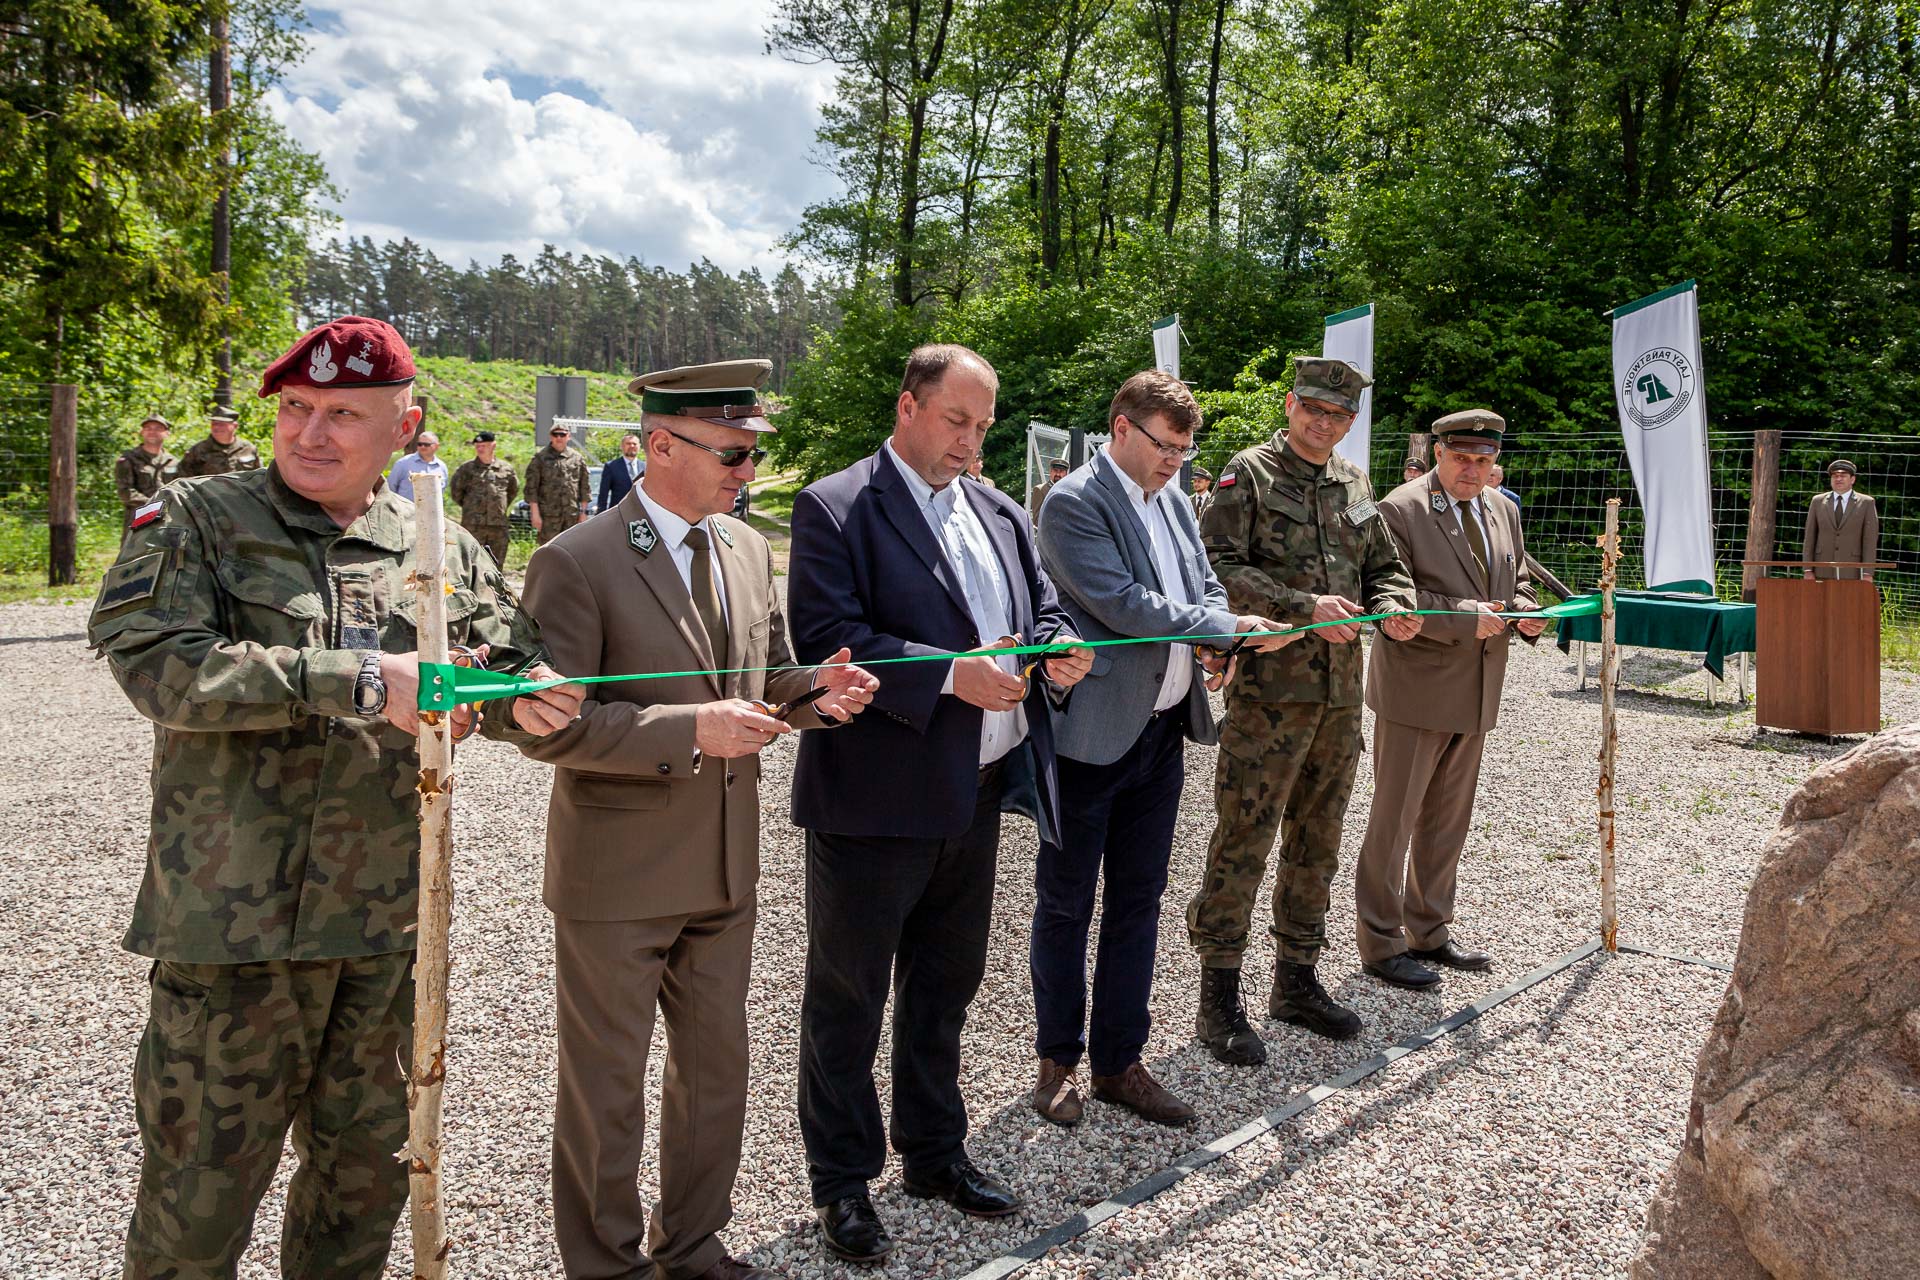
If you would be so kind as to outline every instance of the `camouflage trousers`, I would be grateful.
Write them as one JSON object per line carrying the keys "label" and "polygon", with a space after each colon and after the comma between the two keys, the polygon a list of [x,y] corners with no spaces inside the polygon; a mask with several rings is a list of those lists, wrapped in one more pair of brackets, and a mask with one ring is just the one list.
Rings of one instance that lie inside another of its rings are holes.
{"label": "camouflage trousers", "polygon": [[469,523],[462,521],[462,525],[493,558],[497,567],[504,570],[506,564],[509,539],[509,530],[507,524]]}
{"label": "camouflage trousers", "polygon": [[563,514],[557,517],[543,514],[542,528],[536,533],[537,545],[543,546],[574,525],[580,522],[582,518],[576,509],[569,507]]}
{"label": "camouflage trousers", "polygon": [[135,1061],[135,1094],[144,1158],[125,1259],[124,1280],[210,1280],[234,1277],[260,1202],[272,1182],[290,1126],[299,1165],[289,1187],[280,1256],[283,1277],[379,1280],[408,1191],[405,1165],[395,1158],[408,1138],[402,1060],[410,1053],[413,1000],[411,952],[316,962],[277,961],[231,965],[156,963],[152,970],[150,1016]]}
{"label": "camouflage trousers", "polygon": [[1221,734],[1216,781],[1217,822],[1209,843],[1205,880],[1186,910],[1190,940],[1207,968],[1238,968],[1248,939],[1253,908],[1283,816],[1285,826],[1272,895],[1273,929],[1280,958],[1295,963],[1314,964],[1326,941],[1325,921],[1331,880],[1336,870],[1344,817],[1362,746],[1363,708],[1307,703],[1266,703],[1231,700]]}

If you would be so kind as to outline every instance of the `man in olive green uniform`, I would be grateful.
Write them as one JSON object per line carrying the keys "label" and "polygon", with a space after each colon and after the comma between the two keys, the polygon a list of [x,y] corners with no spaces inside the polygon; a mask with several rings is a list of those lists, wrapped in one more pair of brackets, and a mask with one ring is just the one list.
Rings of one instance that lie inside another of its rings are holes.
{"label": "man in olive green uniform", "polygon": [[519,477],[511,465],[496,458],[497,441],[493,431],[480,431],[473,437],[474,457],[461,465],[450,480],[449,495],[461,508],[460,524],[493,556],[496,565],[505,567],[509,534],[508,516],[519,490]]}
{"label": "man in olive green uniform", "polygon": [[525,486],[531,519],[539,545],[544,545],[587,516],[591,500],[589,464],[583,454],[569,448],[570,428],[557,424],[550,429],[550,447],[538,451],[526,470]]}
{"label": "man in olive green uniform", "polygon": [[[1229,687],[1217,769],[1217,824],[1210,841],[1205,879],[1188,908],[1189,935],[1203,963],[1197,1034],[1218,1060],[1242,1066],[1265,1062],[1265,1045],[1247,1022],[1239,991],[1240,967],[1254,904],[1282,816],[1286,823],[1273,895],[1273,931],[1278,941],[1269,1015],[1339,1039],[1356,1034],[1361,1020],[1328,997],[1315,974],[1346,807],[1361,745],[1363,660],[1357,623],[1311,631],[1308,641],[1271,653],[1243,654]],[[1289,430],[1235,456],[1222,472],[1201,524],[1203,543],[1234,611],[1300,624],[1415,609],[1413,586],[1362,472],[1332,452],[1350,428],[1369,377],[1337,358],[1296,357],[1294,387],[1284,402]],[[1419,633],[1421,619],[1407,615],[1382,622],[1386,635],[1403,641]]]}
{"label": "man in olive green uniform", "polygon": [[136,512],[153,501],[161,488],[177,477],[179,460],[165,449],[165,440],[171,429],[170,423],[157,415],[150,415],[140,423],[141,444],[123,452],[115,461],[115,481],[123,511],[123,545]]}
{"label": "man in olive green uniform", "polygon": [[259,469],[261,464],[256,445],[237,436],[238,414],[223,406],[214,408],[210,415],[209,436],[193,445],[181,458],[178,470],[179,478],[222,474]]}
{"label": "man in olive green uniform", "polygon": [[[407,1193],[404,1061],[410,1049],[418,851],[417,656],[408,578],[414,562],[412,506],[385,489],[380,473],[418,416],[409,405],[413,360],[399,334],[382,322],[350,317],[313,330],[265,374],[261,395],[279,394],[273,467],[224,479],[189,479],[139,511],[119,559],[106,575],[89,623],[89,640],[156,734],[147,865],[124,946],[152,959],[150,1013],[134,1066],[136,1116],[145,1157],[123,1265],[126,1280],[206,1280],[234,1275],[290,1127],[300,1166],[290,1185],[279,1260],[282,1276],[376,1280]],[[496,666],[529,657],[536,643],[494,568],[469,537],[448,546],[450,641],[489,646]],[[487,718],[492,735],[526,742],[566,724],[580,704],[576,685],[558,699],[523,697]]]}

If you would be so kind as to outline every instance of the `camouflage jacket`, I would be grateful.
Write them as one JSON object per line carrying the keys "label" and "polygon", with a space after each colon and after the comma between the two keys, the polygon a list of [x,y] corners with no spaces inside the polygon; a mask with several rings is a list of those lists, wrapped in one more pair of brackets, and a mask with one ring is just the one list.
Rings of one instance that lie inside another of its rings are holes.
{"label": "camouflage jacket", "polygon": [[230,444],[222,446],[209,435],[190,447],[180,460],[178,474],[180,478],[208,475],[215,475],[259,469],[262,465],[257,448],[252,442],[236,435]]}
{"label": "camouflage jacket", "polygon": [[[414,600],[407,583],[413,562],[414,506],[381,487],[370,510],[345,530],[269,470],[180,482],[165,491],[161,516],[132,531],[97,596],[87,635],[137,709],[155,723],[151,824],[145,872],[124,946],[138,954],[187,964],[332,959],[412,950],[417,888],[418,758],[414,740],[380,719],[355,714],[352,691],[365,650],[415,650]],[[535,646],[531,625],[471,536],[457,531],[448,548],[450,640],[493,645],[493,665],[518,664]],[[491,736],[522,742],[505,706],[495,704],[484,727]]]}
{"label": "camouflage jacket", "polygon": [[508,523],[509,514],[520,487],[518,475],[510,464],[497,459],[489,464],[475,458],[467,461],[454,472],[449,489],[450,498],[461,507],[461,522],[469,526],[502,526]]}
{"label": "camouflage jacket", "polygon": [[[1361,604],[1365,613],[1415,609],[1413,584],[1384,520],[1376,512],[1367,477],[1337,454],[1320,467],[1294,453],[1279,432],[1271,441],[1238,453],[1221,473],[1200,523],[1207,553],[1236,613],[1255,614],[1296,625],[1310,622],[1318,595],[1339,595]],[[1308,702],[1340,707],[1360,705],[1363,692],[1363,657],[1361,643],[1332,644],[1311,635],[1274,653],[1243,654],[1228,696],[1267,702]]]}
{"label": "camouflage jacket", "polygon": [[538,451],[526,469],[525,494],[528,502],[539,506],[543,521],[553,517],[567,524],[577,519],[580,508],[590,504],[590,465],[583,454],[570,448],[565,454],[555,453],[549,446]]}
{"label": "camouflage jacket", "polygon": [[125,518],[130,518],[134,510],[152,500],[163,486],[177,477],[179,459],[164,450],[156,458],[137,445],[123,452],[115,461],[115,479]]}

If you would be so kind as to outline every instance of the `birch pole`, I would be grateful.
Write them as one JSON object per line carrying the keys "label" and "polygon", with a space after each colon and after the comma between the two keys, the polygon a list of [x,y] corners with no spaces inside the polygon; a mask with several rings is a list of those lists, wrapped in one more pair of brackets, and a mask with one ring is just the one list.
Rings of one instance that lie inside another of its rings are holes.
{"label": "birch pole", "polygon": [[[445,1066],[451,906],[451,716],[422,712],[418,734],[421,794],[418,923],[415,974],[415,1023],[407,1101],[409,1115],[408,1168],[415,1280],[445,1280],[448,1250],[440,1173],[442,1094]],[[417,518],[413,586],[418,598],[418,658],[423,664],[448,662],[446,533],[439,477],[423,471],[412,478]]]}
{"label": "birch pole", "polygon": [[1615,821],[1614,778],[1617,738],[1615,710],[1615,690],[1618,674],[1618,655],[1616,643],[1615,588],[1619,549],[1618,522],[1620,499],[1607,500],[1604,534],[1600,542],[1603,551],[1600,581],[1601,605],[1601,741],[1598,792],[1599,812],[1602,943],[1609,952],[1617,951],[1617,925],[1615,891]]}

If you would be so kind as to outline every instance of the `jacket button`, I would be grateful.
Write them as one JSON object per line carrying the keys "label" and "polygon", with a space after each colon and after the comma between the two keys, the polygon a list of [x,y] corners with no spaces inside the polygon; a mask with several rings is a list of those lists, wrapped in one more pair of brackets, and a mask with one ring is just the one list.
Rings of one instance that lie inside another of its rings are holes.
{"label": "jacket button", "polygon": [[730,771],[725,774],[725,785],[729,788],[734,784],[736,776],[734,772]]}
{"label": "jacket button", "polygon": [[657,765],[657,772],[662,775],[670,775],[672,771],[672,767],[669,763],[663,762]]}

